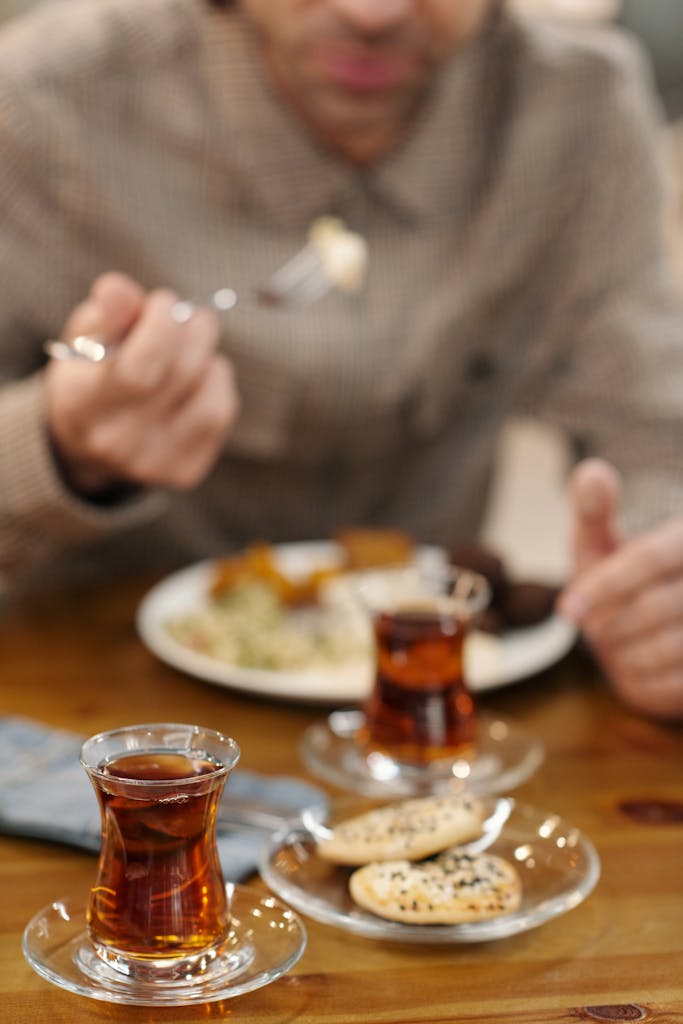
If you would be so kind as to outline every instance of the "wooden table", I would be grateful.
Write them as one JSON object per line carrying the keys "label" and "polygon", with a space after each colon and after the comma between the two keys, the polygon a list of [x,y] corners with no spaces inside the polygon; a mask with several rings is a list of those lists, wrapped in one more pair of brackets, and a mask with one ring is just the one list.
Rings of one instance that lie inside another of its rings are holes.
{"label": "wooden table", "polygon": [[[361,1024],[469,1022],[575,1022],[579,1020],[655,1020],[660,1024],[683,1021],[683,729],[638,719],[616,704],[587,660],[577,653],[540,677],[486,695],[485,705],[518,718],[542,737],[548,750],[545,765],[515,794],[526,802],[558,812],[594,840],[602,860],[602,877],[592,895],[575,910],[531,931],[505,940],[468,946],[406,946],[355,937],[307,919],[308,948],[292,972],[268,987],[222,1003],[169,1009],[123,1006],[90,1000],[63,991],[38,977],[21,957],[21,935],[26,922],[37,910],[63,894],[86,891],[96,867],[93,856],[58,845],[0,837],[0,1020],[13,1024],[73,1024],[80,1021],[189,1022],[223,1017],[246,1022],[357,1022]],[[124,724],[162,719],[199,722],[233,734],[242,745],[242,766],[263,772],[305,775],[296,751],[304,727],[321,716],[320,709],[259,700],[187,678],[157,661],[137,640],[132,617],[146,581],[88,595],[62,594],[6,606],[0,615],[1,712],[25,715],[86,734]],[[256,877],[247,884],[264,889]]]}

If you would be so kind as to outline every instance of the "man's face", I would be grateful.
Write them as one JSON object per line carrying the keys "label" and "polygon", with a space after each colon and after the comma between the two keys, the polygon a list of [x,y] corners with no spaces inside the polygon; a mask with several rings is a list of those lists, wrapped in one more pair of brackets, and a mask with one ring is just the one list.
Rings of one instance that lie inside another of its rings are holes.
{"label": "man's face", "polygon": [[257,32],[270,74],[286,102],[302,117],[314,135],[352,160],[363,162],[377,158],[401,140],[427,92],[437,67],[479,31],[494,0],[239,0],[243,10]]}

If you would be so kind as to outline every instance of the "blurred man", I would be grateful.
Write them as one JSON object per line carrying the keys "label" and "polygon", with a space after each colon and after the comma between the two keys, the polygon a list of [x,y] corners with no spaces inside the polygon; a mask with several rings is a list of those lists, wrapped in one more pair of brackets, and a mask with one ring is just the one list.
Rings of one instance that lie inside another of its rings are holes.
{"label": "blurred man", "polygon": [[[656,155],[658,130],[639,56],[612,34],[580,38],[517,21],[492,0],[252,0],[211,5],[201,0],[66,0],[49,4],[7,28],[0,38],[0,266],[4,291],[0,325],[0,558],[8,575],[105,573],[115,567],[167,567],[241,546],[255,536],[276,540],[329,536],[339,524],[398,524],[421,541],[449,545],[479,528],[499,428],[510,413],[528,410],[566,429],[577,451],[603,457],[580,465],[572,482],[577,576],[562,598],[561,610],[580,624],[618,692],[640,710],[663,716],[683,715],[683,522],[670,517],[681,508],[681,400],[683,321],[667,272],[662,242],[662,190]],[[366,239],[371,263],[361,295],[330,294],[315,305],[277,310],[259,307],[253,289],[302,246],[312,220],[327,213],[340,216]],[[42,343],[64,325],[62,337],[91,334],[119,347],[110,362],[43,362]],[[225,283],[237,290],[238,306],[220,319],[202,307],[183,325],[170,316],[177,296],[200,296]],[[622,540],[620,483],[612,464],[623,474],[625,526],[632,539]]]}

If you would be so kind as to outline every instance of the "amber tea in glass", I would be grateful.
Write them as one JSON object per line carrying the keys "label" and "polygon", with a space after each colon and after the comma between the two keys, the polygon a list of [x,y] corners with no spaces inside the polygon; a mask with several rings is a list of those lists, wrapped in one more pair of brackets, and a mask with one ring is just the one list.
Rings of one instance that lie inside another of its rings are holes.
{"label": "amber tea in glass", "polygon": [[236,742],[211,730],[184,724],[152,724],[125,728],[94,736],[83,745],[81,759],[98,797],[102,819],[102,841],[97,878],[90,894],[87,916],[89,934],[100,959],[130,977],[148,980],[165,976],[187,980],[206,971],[224,947],[230,924],[225,885],[216,849],[215,828],[217,807],[228,775],[240,756]]}
{"label": "amber tea in glass", "polygon": [[474,750],[477,733],[477,717],[474,699],[467,686],[463,662],[464,640],[473,617],[484,608],[489,598],[488,585],[482,576],[453,566],[430,570],[394,570],[369,576],[359,587],[360,596],[372,618],[375,642],[375,676],[372,692],[364,707],[365,722],[360,741],[368,748],[379,751],[405,763],[423,764],[455,756],[465,756]]}

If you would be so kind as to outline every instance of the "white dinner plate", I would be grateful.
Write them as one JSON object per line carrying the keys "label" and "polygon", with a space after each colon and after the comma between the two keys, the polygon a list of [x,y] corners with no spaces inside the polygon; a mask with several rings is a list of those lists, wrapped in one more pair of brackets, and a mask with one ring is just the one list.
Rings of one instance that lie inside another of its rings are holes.
{"label": "white dinner plate", "polygon": [[[166,627],[170,619],[202,609],[207,602],[215,563],[209,559],[176,572],[157,583],[144,597],[137,611],[136,624],[141,639],[154,654],[173,667],[211,683],[246,692],[283,700],[328,705],[352,704],[363,700],[371,689],[372,669],[370,656],[351,659],[342,663],[307,669],[275,671],[229,664],[195,651],[175,640]],[[577,633],[572,625],[555,615],[534,626],[506,632],[497,637],[475,631],[467,640],[466,664],[469,683],[473,691],[480,692],[505,686],[537,673],[562,658],[574,644]],[[339,564],[342,552],[334,542],[312,541],[275,546],[278,569],[294,577],[307,574],[314,567],[332,567]],[[444,555],[439,548],[423,547],[418,550],[417,560],[422,563],[443,563]]]}

